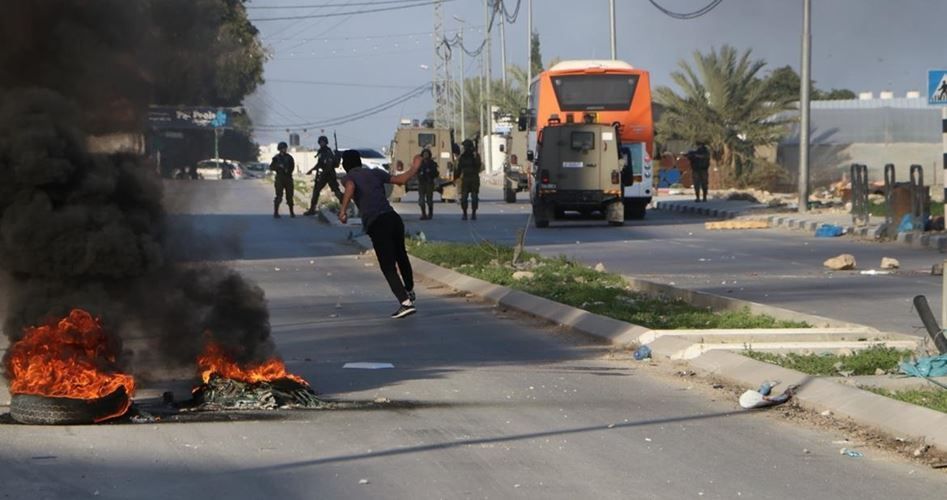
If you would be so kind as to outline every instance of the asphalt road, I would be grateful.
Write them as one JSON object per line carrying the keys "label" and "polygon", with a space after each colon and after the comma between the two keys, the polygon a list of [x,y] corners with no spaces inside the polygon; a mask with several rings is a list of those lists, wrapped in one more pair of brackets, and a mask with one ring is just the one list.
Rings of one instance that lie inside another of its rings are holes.
{"label": "asphalt road", "polygon": [[[651,210],[644,221],[626,221],[625,227],[608,227],[605,221],[569,216],[565,221],[552,221],[550,228],[536,229],[530,225],[527,230],[528,249],[550,256],[566,255],[591,265],[602,262],[608,270],[650,280],[872,326],[885,331],[926,335],[911,302],[915,295],[925,294],[936,312],[940,309],[942,277],[929,275],[932,264],[943,261],[945,257],[935,251],[914,249],[897,243],[884,244],[844,238],[816,238],[803,232],[778,229],[735,231],[704,230],[705,217]],[[438,204],[432,221],[419,221],[416,216],[407,215],[409,232],[423,231],[429,239],[468,242],[488,240],[513,244],[517,229],[526,227],[529,211],[528,198],[522,192],[516,204],[502,203],[500,190],[485,186],[478,221],[460,222],[460,208],[454,204]],[[823,261],[842,252],[856,256],[859,271],[831,272],[822,266]],[[884,256],[898,258],[902,269],[891,275],[861,275],[860,270],[877,269]],[[397,205],[400,212],[418,214],[417,204],[407,202]]]}
{"label": "asphalt road", "polygon": [[[419,286],[419,314],[397,322],[386,317],[396,305],[376,266],[344,243],[345,231],[307,218],[269,218],[270,186],[260,181],[206,181],[169,184],[168,200],[181,252],[233,266],[266,289],[275,339],[290,369],[309,380],[324,397],[344,401],[391,400],[380,408],[228,415],[228,422],[213,414],[178,423],[45,427],[0,425],[0,494],[13,498],[322,498],[616,498],[926,498],[943,486],[943,475],[870,450],[861,459],[839,455],[840,434],[798,427],[767,414],[742,412],[730,397],[656,376],[655,369],[629,361],[627,353],[610,354],[606,349],[531,321],[506,317],[499,311],[432,286]],[[394,370],[344,370],[344,362],[392,362]],[[140,403],[165,388],[159,381],[143,389]]]}

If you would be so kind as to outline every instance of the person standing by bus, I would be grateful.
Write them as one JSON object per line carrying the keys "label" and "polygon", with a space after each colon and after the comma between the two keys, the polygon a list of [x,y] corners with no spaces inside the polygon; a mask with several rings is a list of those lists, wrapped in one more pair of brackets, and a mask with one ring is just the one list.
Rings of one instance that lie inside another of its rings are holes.
{"label": "person standing by bus", "polygon": [[[695,202],[707,202],[707,195],[709,180],[710,152],[704,141],[697,141],[697,147],[693,150],[689,151],[686,155],[691,166],[693,183],[695,194]],[[703,193],[702,199],[701,192]]]}
{"label": "person standing by bus", "polygon": [[467,220],[468,196],[470,197],[471,219],[476,220],[476,213],[478,208],[480,183],[480,174],[483,170],[483,164],[478,156],[475,152],[473,142],[468,139],[463,141],[463,151],[458,160],[457,168],[460,177],[461,189],[461,196],[462,220]]}
{"label": "person standing by bus", "polygon": [[439,176],[437,163],[432,158],[432,154],[429,148],[424,148],[421,153],[421,159],[418,171],[418,201],[421,212],[421,220],[429,220],[433,218],[433,198],[437,180]]}
{"label": "person standing by bus", "polygon": [[295,217],[293,206],[294,204],[294,194],[293,173],[295,166],[293,157],[287,153],[288,145],[284,142],[280,142],[277,147],[279,153],[273,157],[269,169],[275,173],[274,183],[275,189],[274,207],[273,218],[279,218],[279,207],[285,194],[286,203],[289,209],[290,216]]}

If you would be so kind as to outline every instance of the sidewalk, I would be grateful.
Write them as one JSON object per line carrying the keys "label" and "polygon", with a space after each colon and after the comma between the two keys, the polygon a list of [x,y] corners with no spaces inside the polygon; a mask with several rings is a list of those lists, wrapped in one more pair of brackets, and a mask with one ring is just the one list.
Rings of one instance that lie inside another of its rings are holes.
{"label": "sidewalk", "polygon": [[[656,210],[693,214],[726,219],[757,220],[766,221],[773,227],[815,233],[822,225],[834,225],[842,228],[842,233],[863,239],[880,240],[884,238],[884,218],[871,216],[868,225],[854,226],[851,214],[835,210],[813,210],[806,213],[783,211],[778,212],[764,204],[745,201],[714,199],[698,203],[689,196],[679,195],[661,196],[655,204]],[[897,234],[896,242],[918,248],[928,248],[943,251],[947,246],[947,234],[943,233],[902,232]]]}

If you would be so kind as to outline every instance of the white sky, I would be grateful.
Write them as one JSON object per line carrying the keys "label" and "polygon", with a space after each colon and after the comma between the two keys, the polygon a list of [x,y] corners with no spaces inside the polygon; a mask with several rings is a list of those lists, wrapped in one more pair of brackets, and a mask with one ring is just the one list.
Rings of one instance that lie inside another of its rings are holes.
{"label": "white sky", "polygon": [[[285,126],[344,116],[382,103],[430,80],[433,66],[433,5],[409,9],[360,15],[256,23],[271,57],[265,68],[266,85],[246,102],[256,124]],[[947,67],[947,0],[813,0],[813,78],[819,88],[849,88],[857,92],[889,90],[902,97],[907,90],[925,91],[927,69]],[[765,59],[769,69],[788,64],[799,70],[803,0],[725,0],[715,10],[697,20],[679,21],[664,15],[644,0],[617,0],[618,58],[651,72],[653,86],[670,84],[669,76],[681,58],[690,59],[693,52],[728,43],[741,50],[751,48],[755,57]],[[533,26],[540,35],[544,63],[555,57],[567,59],[607,58],[609,53],[608,0],[533,0]],[[336,127],[341,146],[379,147],[388,144],[400,118],[422,118],[432,106],[430,93],[369,118]],[[357,0],[251,0],[250,19],[343,12],[371,8],[344,6]],[[475,47],[482,41],[483,0],[452,0],[443,5],[446,30],[458,30],[457,16],[467,21],[466,46]],[[526,0],[522,0],[522,10],[516,23],[507,27],[507,63],[523,65],[527,59]],[[710,0],[658,0],[668,9],[689,12],[703,6]],[[326,4],[338,6],[287,10],[255,9],[251,7]],[[500,76],[499,30],[494,29],[494,77]],[[286,131],[257,133],[260,142],[285,140]],[[364,85],[316,85],[289,83],[284,80],[333,82]],[[466,76],[478,75],[477,61],[467,58]],[[320,130],[311,130],[302,136],[305,144],[313,143]],[[517,0],[505,0],[511,11]],[[454,60],[455,75],[460,60]]]}

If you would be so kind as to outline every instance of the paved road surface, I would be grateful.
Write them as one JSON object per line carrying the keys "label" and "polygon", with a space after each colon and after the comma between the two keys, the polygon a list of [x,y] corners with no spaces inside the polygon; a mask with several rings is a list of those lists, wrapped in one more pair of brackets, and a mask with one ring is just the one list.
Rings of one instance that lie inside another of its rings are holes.
{"label": "paved road surface", "polygon": [[[737,231],[708,231],[703,228],[704,217],[651,210],[644,221],[630,221],[622,228],[608,227],[604,220],[590,220],[573,217],[566,221],[554,221],[548,229],[528,228],[527,243],[530,249],[548,255],[568,255],[591,265],[602,261],[609,270],[651,280],[873,326],[886,331],[924,335],[920,321],[910,305],[916,294],[926,294],[935,310],[939,310],[942,278],[929,275],[931,266],[945,258],[935,251],[914,249],[898,244],[883,244],[843,238],[816,238],[805,233],[778,229]],[[504,204],[497,188],[486,188],[478,222],[460,223],[458,206],[451,204],[436,205],[434,221],[422,221],[408,215],[410,231],[424,231],[428,239],[473,242],[484,239],[513,243],[517,229],[526,225],[530,206],[522,193],[518,204]],[[861,275],[858,271],[830,272],[821,265],[824,260],[841,253],[854,254],[860,270],[877,269],[883,256],[899,258],[903,269],[893,275],[881,276]],[[397,210],[417,214],[417,206],[411,203],[400,203]]]}
{"label": "paved road surface", "polygon": [[[230,263],[267,290],[276,341],[291,370],[307,378],[323,394],[334,399],[370,401],[380,397],[411,405],[388,409],[278,413],[223,422],[47,427],[0,425],[0,479],[3,495],[13,498],[299,498],[504,498],[827,498],[927,498],[943,485],[943,475],[869,451],[861,460],[840,456],[833,433],[801,429],[764,414],[742,413],[731,400],[713,400],[703,391],[657,379],[652,372],[569,335],[552,333],[546,326],[505,317],[492,309],[437,288],[419,287],[420,314],[397,322],[386,318],[395,305],[376,267],[355,258],[350,247],[340,243],[344,232],[311,219],[268,218],[269,186],[255,181],[172,184],[168,203],[177,209],[175,234],[190,234],[190,250],[206,258],[238,258]],[[395,363],[394,370],[365,371],[342,369],[344,362],[379,361]],[[180,228],[190,223],[214,238],[198,238]],[[163,387],[154,383],[142,394],[154,394]]]}

